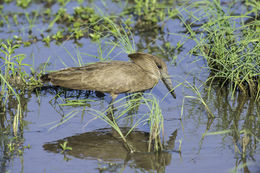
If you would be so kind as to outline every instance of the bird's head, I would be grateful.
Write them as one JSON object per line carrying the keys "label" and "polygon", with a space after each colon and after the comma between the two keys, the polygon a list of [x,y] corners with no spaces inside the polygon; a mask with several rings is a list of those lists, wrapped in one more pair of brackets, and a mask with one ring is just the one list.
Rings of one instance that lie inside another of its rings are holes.
{"label": "bird's head", "polygon": [[153,76],[155,78],[158,80],[161,79],[167,88],[170,92],[173,97],[176,98],[171,80],[169,74],[168,76],[168,71],[167,66],[163,60],[153,55],[145,53],[137,52],[138,53],[133,53],[128,55],[131,60],[136,64]]}

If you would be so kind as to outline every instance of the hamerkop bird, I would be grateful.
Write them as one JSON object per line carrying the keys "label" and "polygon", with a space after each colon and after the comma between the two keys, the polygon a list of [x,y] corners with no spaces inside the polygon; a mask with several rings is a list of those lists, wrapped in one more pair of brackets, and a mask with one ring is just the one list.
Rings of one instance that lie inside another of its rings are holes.
{"label": "hamerkop bird", "polygon": [[159,58],[150,54],[137,52],[139,53],[133,53],[128,55],[132,62],[119,61],[103,62],[99,62],[91,64],[81,67],[72,67],[49,73],[42,76],[41,80],[45,82],[51,82],[53,85],[72,89],[89,90],[93,90],[102,92],[106,93],[110,93],[113,102],[118,95],[122,93],[130,93],[142,91],[153,88],[161,78],[173,97],[176,98],[170,78],[169,78],[166,64]]}

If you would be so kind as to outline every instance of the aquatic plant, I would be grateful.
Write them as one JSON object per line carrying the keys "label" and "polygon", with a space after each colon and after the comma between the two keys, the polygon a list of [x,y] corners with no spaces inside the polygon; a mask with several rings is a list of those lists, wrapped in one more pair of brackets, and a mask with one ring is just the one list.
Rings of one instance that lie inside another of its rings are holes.
{"label": "aquatic plant", "polygon": [[41,85],[39,81],[35,76],[31,76],[27,74],[24,68],[31,65],[23,63],[23,60],[26,58],[24,54],[15,54],[15,50],[21,46],[18,44],[14,44],[12,40],[7,40],[7,42],[1,44],[0,51],[1,52],[0,57],[2,64],[0,67],[0,82],[1,86],[0,99],[0,107],[3,108],[2,111],[5,112],[7,103],[10,103],[10,98],[12,101],[13,96],[17,102],[16,107],[16,112],[14,117],[12,117],[13,121],[12,122],[13,129],[12,129],[15,136],[17,135],[19,124],[21,125],[22,121],[22,111],[23,113],[21,102],[20,95],[24,95],[25,91],[33,88],[37,86]]}
{"label": "aquatic plant", "polygon": [[[237,91],[239,91],[246,95],[254,96],[258,100],[260,97],[259,77],[260,55],[259,32],[256,33],[258,22],[255,17],[248,16],[249,12],[235,16],[231,14],[230,9],[225,9],[221,5],[220,1],[214,0],[213,2],[207,1],[199,1],[193,4],[195,8],[199,8],[199,17],[195,17],[195,15],[191,17],[194,21],[188,23],[182,16],[181,18],[189,34],[189,38],[195,41],[197,45],[191,50],[191,53],[199,56],[206,60],[210,75],[207,81],[210,85],[218,83],[221,87],[228,86],[232,91],[232,96]],[[191,26],[197,23],[199,24],[199,28],[195,30]],[[201,34],[196,34],[198,32]]]}
{"label": "aquatic plant", "polygon": [[65,143],[60,143],[60,146],[62,150],[61,152],[64,153],[64,152],[72,150],[72,148],[68,146],[68,142],[66,141],[63,142]]}
{"label": "aquatic plant", "polygon": [[[1,56],[1,61],[2,59],[3,64],[0,68],[1,72],[0,74],[1,82],[1,92],[0,97],[1,95],[1,105],[0,105],[3,109],[4,112],[5,110],[5,106],[8,101],[8,99],[10,95],[14,95],[18,102],[15,117],[13,117],[13,132],[15,136],[17,133],[21,115],[22,114],[21,107],[21,103],[19,95],[15,90],[16,89],[12,86],[11,86],[10,82],[15,83],[23,83],[25,73],[21,73],[21,67],[22,63],[21,63],[24,58],[23,55],[12,55],[14,54],[14,50],[18,48],[20,46],[18,45],[12,45],[10,41],[7,41],[7,44],[3,43],[1,45],[1,50],[0,48],[1,53],[5,56]],[[15,66],[19,66],[18,68]]]}
{"label": "aquatic plant", "polygon": [[[127,142],[127,136],[136,128],[143,125],[149,125],[150,130],[150,134],[149,138],[147,151],[150,152],[163,150],[164,147],[161,139],[164,135],[164,130],[163,121],[164,119],[162,115],[158,100],[150,93],[143,93],[141,96],[140,93],[135,93],[135,94],[124,97],[115,101],[114,105],[120,104],[115,108],[118,110],[110,112],[114,108],[109,107],[108,109],[103,112],[97,111],[99,110],[89,109],[89,113],[95,116],[104,121],[114,129],[120,136],[124,142],[127,149],[131,152],[136,152],[133,146]],[[130,118],[136,118],[134,122],[131,127],[126,134],[122,133],[120,126],[120,122]],[[140,116],[137,112],[133,114],[128,114],[133,111],[131,110],[135,110],[144,105],[148,111]],[[129,101],[125,102],[123,101],[129,99]]]}
{"label": "aquatic plant", "polygon": [[203,97],[200,90],[201,90],[201,88],[205,85],[202,85],[198,87],[185,80],[185,81],[182,85],[186,87],[188,89],[192,91],[195,95],[195,96],[188,95],[184,96],[183,101],[181,112],[181,117],[180,117],[181,119],[184,113],[184,108],[185,104],[184,104],[186,99],[193,99],[198,100],[201,104],[202,102],[202,104],[207,112],[208,118],[213,118],[215,117],[208,105],[208,104],[204,98]]}
{"label": "aquatic plant", "polygon": [[[150,93],[133,93],[135,94],[128,95],[115,101],[113,105],[109,105],[107,109],[103,110],[94,109],[88,106],[90,102],[97,102],[90,99],[64,99],[58,95],[55,99],[59,99],[61,102],[58,106],[65,107],[72,106],[80,109],[75,109],[64,115],[62,119],[45,125],[52,126],[48,129],[51,130],[63,124],[79,114],[83,115],[86,113],[94,116],[85,126],[85,127],[91,122],[96,119],[100,119],[113,128],[121,138],[127,150],[132,153],[137,151],[129,142],[128,144],[127,136],[137,128],[141,128],[143,126],[149,126],[149,138],[147,151],[150,152],[156,151],[160,151],[164,149],[164,127],[163,122],[164,120],[159,103],[159,101],[155,96]],[[121,126],[122,122],[129,122],[129,129],[127,130]],[[139,107],[143,107],[141,109],[146,111],[142,113],[138,113]],[[120,129],[123,128],[124,132]]]}
{"label": "aquatic plant", "polygon": [[124,10],[122,15],[131,15],[136,19],[137,23],[136,27],[140,28],[143,27],[148,30],[158,29],[158,23],[160,23],[164,22],[169,19],[176,16],[178,13],[178,11],[171,7],[174,7],[174,2],[172,1],[168,1],[148,0],[135,0],[135,3],[129,4]]}

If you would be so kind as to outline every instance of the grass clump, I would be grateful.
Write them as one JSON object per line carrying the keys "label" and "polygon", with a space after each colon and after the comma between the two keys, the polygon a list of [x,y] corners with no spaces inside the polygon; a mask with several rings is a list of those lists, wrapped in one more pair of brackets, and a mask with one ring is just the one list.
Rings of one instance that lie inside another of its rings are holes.
{"label": "grass clump", "polygon": [[136,21],[137,21],[135,26],[137,30],[145,31],[149,31],[153,30],[155,31],[161,28],[158,24],[158,23],[162,23],[171,18],[174,18],[177,14],[177,10],[175,10],[173,1],[168,1],[148,0],[135,0],[135,3],[128,4],[124,10],[122,14],[123,16],[125,15],[129,15],[131,19],[132,16]]}
{"label": "grass clump", "polygon": [[[220,1],[215,0],[213,1],[200,1],[195,3],[194,6],[199,7],[199,17],[192,16],[193,21],[191,22],[183,21],[190,35],[190,38],[196,42],[196,46],[192,49],[192,53],[203,57],[203,58],[207,63],[207,67],[210,71],[210,75],[207,80],[210,85],[214,83],[220,84],[222,86],[229,86],[232,91],[232,96],[237,90],[247,95],[255,96],[258,101],[260,97],[260,80],[259,76],[260,72],[260,45],[259,43],[260,33],[256,31],[259,30],[259,21],[257,21],[256,16],[249,16],[250,12],[243,14],[233,15],[230,8],[226,8],[222,6]],[[191,28],[195,24],[199,24],[199,28],[196,30]]]}
{"label": "grass clump", "polygon": [[[0,45],[0,59],[1,63],[0,70],[0,83],[1,87],[0,96],[0,104],[1,112],[0,110],[1,116],[5,118],[6,108],[8,111],[12,108],[16,109],[15,110],[15,114],[11,115],[12,123],[12,133],[16,136],[19,129],[19,124],[21,124],[22,114],[23,110],[22,109],[22,102],[20,96],[25,94],[26,90],[33,89],[30,87],[34,87],[41,84],[35,77],[30,77],[30,75],[26,73],[24,68],[29,65],[22,62],[27,57],[23,54],[15,54],[15,50],[21,46],[19,44],[15,44],[11,41],[7,39],[7,42]],[[11,105],[11,108],[7,107]]]}
{"label": "grass clump", "polygon": [[[124,143],[126,147],[131,153],[136,152],[135,148],[127,141],[127,136],[137,127],[148,124],[149,125],[150,133],[147,151],[149,152],[156,151],[160,151],[164,149],[163,144],[161,139],[161,135],[164,136],[163,131],[164,133],[163,118],[160,107],[158,101],[152,94],[148,94],[140,95],[140,93],[134,93],[136,94],[129,95],[116,101],[114,104],[120,103],[120,105],[116,109],[118,110],[110,114],[111,106],[103,112],[97,111],[99,110],[90,109],[90,114],[94,115],[104,121],[114,129],[120,136]],[[120,122],[130,118],[131,119],[136,119],[131,123],[133,123],[127,133],[123,133],[120,126]],[[146,106],[147,112],[138,116],[138,110],[141,105]],[[124,99],[129,100],[129,101],[121,103]]]}
{"label": "grass clump", "polygon": [[[13,56],[14,50],[20,46],[16,45],[12,45],[8,40],[7,44],[2,43],[0,51],[4,56],[0,57],[3,64],[0,69],[1,73],[0,74],[1,89],[0,96],[0,100],[1,106],[0,104],[1,110],[2,108],[4,113],[6,111],[5,106],[7,103],[10,97],[14,96],[18,103],[16,108],[16,112],[14,116],[13,117],[13,121],[12,125],[13,129],[13,134],[16,135],[18,130],[19,119],[20,119],[22,113],[21,108],[21,103],[19,95],[11,85],[12,84],[9,83],[14,81],[13,79],[14,75],[18,77],[17,79],[21,79],[22,82],[23,78],[23,75],[17,72],[20,72],[20,69],[15,67],[18,63],[20,65],[23,58],[20,58],[20,56]],[[19,77],[16,75],[20,75]],[[15,63],[16,60],[17,64]]]}
{"label": "grass clump", "polygon": [[[31,88],[28,86],[35,86],[40,85],[40,81],[36,80],[40,75],[41,74],[37,74],[37,76],[35,76],[31,77],[25,70],[26,67],[30,67],[32,65],[23,63],[23,60],[27,57],[23,54],[15,54],[15,50],[19,48],[21,46],[20,44],[16,44],[11,40],[7,40],[6,43],[1,43],[0,48],[0,53],[1,51],[0,57],[2,64],[0,67],[1,75],[2,75],[2,79],[7,81],[10,85],[16,89],[19,89],[20,91]],[[5,92],[5,82],[1,82],[2,86],[2,92]],[[34,68],[30,68],[31,72],[34,73]]]}
{"label": "grass clump", "polygon": [[[163,139],[164,137],[164,120],[160,106],[158,101],[153,95],[149,93],[145,93],[141,95],[140,93],[133,93],[135,94],[128,95],[116,101],[106,109],[101,111],[90,107],[86,108],[86,102],[82,100],[78,100],[70,101],[70,103],[60,104],[60,106],[83,106],[83,111],[79,110],[73,110],[64,116],[60,122],[60,120],[47,125],[55,124],[50,128],[50,130],[59,126],[63,124],[78,114],[81,114],[82,112],[86,112],[89,114],[94,115],[94,118],[88,121],[85,126],[86,126],[92,121],[98,118],[103,121],[108,125],[118,134],[122,141],[126,149],[131,153],[138,152],[135,146],[128,141],[128,135],[134,131],[137,128],[144,126],[149,126],[149,138],[147,142],[147,151],[149,152],[160,151],[164,149]],[[142,107],[141,110],[145,110],[143,113],[139,112],[139,107]],[[129,128],[125,128],[126,122]],[[113,107],[116,105],[116,108]]]}
{"label": "grass clump", "polygon": [[128,26],[124,21],[120,21],[121,24],[118,24],[109,18],[105,16],[104,20],[107,24],[107,30],[109,31],[107,36],[111,36],[116,39],[114,40],[110,39],[109,42],[113,45],[120,48],[123,52],[128,54],[136,52],[135,42],[133,33],[131,31],[131,27]]}

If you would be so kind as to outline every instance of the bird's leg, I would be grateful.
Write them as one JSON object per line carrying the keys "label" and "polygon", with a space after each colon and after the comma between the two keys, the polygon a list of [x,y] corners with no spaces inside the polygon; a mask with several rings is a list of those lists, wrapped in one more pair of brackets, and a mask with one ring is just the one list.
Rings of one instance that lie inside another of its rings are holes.
{"label": "bird's leg", "polygon": [[114,112],[114,102],[116,98],[118,95],[118,94],[111,93],[110,96],[111,94],[112,99],[110,103],[109,104],[108,112],[107,116],[108,116],[112,118],[113,118]]}
{"label": "bird's leg", "polygon": [[118,94],[111,93],[110,96],[111,94],[112,99],[110,103],[111,104],[113,104],[118,95]]}

